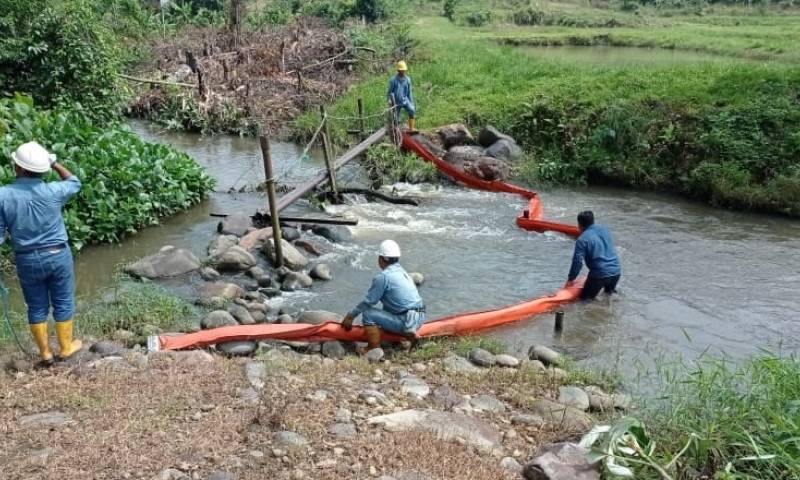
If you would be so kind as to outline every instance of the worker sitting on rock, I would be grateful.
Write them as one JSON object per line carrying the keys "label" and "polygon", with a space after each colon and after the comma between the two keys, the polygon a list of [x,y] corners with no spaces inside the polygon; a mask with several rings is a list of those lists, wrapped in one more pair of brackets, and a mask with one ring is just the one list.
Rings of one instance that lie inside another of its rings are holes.
{"label": "worker sitting on rock", "polygon": [[[368,348],[360,350],[360,354],[380,346],[380,329],[412,339],[416,339],[416,333],[425,320],[425,307],[413,280],[398,262],[401,254],[398,244],[391,240],[386,240],[380,244],[378,262],[381,272],[375,276],[364,300],[345,317],[342,323],[343,329],[350,331],[354,320],[361,314]],[[382,309],[372,307],[380,301],[383,305]]]}
{"label": "worker sitting on rock", "polygon": [[583,211],[577,217],[579,229],[581,233],[576,242],[571,268],[568,275],[567,287],[572,285],[580,272],[584,261],[589,269],[588,277],[585,283],[580,296],[582,300],[594,299],[603,288],[607,294],[615,293],[617,284],[621,276],[621,265],[609,230],[604,226],[595,224],[593,212],[589,211]]}
{"label": "worker sitting on rock", "polygon": [[[75,281],[72,255],[62,214],[62,209],[69,199],[81,190],[81,181],[67,169],[55,161],[56,157],[35,141],[20,145],[11,156],[15,164],[16,182],[0,188],[0,243],[5,242],[5,233],[9,231],[15,256],[17,274],[28,310],[28,318],[31,332],[40,353],[42,367],[52,365],[54,357],[49,344],[47,319],[52,306],[61,359],[67,359],[81,349],[82,343],[78,340],[73,340],[73,319],[75,312]],[[41,177],[53,168],[62,180],[57,182],[44,182]]]}
{"label": "worker sitting on rock", "polygon": [[408,126],[410,130],[415,130],[416,122],[415,117],[416,113],[413,98],[412,83],[411,79],[407,74],[407,67],[406,62],[401,60],[397,64],[397,74],[390,80],[387,94],[390,106],[395,106],[395,115],[398,122],[400,121],[402,110],[405,109],[408,115]]}

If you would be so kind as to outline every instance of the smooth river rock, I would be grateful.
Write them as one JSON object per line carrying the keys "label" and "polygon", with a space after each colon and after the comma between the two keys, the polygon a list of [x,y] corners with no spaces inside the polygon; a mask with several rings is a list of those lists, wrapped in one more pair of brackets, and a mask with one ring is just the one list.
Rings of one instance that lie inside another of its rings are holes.
{"label": "smooth river rock", "polygon": [[336,322],[340,323],[343,319],[341,315],[337,313],[321,310],[305,310],[307,311],[300,312],[297,318],[297,323],[303,323],[317,325],[328,322]]}
{"label": "smooth river rock", "polygon": [[22,426],[26,428],[55,428],[60,427],[71,421],[71,418],[65,413],[58,411],[49,411],[21,417],[19,421]]}
{"label": "smooth river rock", "polygon": [[493,157],[485,156],[481,156],[464,169],[466,173],[486,181],[504,180],[508,178],[510,174],[510,166],[504,161]]}
{"label": "smooth river rock", "polygon": [[198,258],[191,252],[185,249],[172,247],[151,255],[147,256],[125,267],[124,271],[128,274],[137,278],[155,279],[179,276],[200,269],[201,264]]}
{"label": "smooth river rock", "polygon": [[517,368],[520,364],[520,360],[513,356],[505,354],[495,355],[496,364],[499,366],[509,368]]}
{"label": "smooth river rock", "polygon": [[303,436],[291,431],[281,431],[274,434],[273,439],[273,443],[280,448],[289,449],[297,449],[305,446],[309,443]]}
{"label": "smooth river rock", "polygon": [[219,235],[211,240],[207,248],[207,252],[210,257],[218,256],[239,243],[239,241],[237,237],[233,235]]}
{"label": "smooth river rock", "polygon": [[285,276],[281,284],[281,290],[289,292],[311,287],[313,284],[313,279],[307,274],[300,272],[291,272]]}
{"label": "smooth river rock", "polygon": [[238,304],[231,304],[228,308],[228,312],[239,324],[244,325],[252,325],[256,323],[256,322],[251,313],[247,308]]}
{"label": "smooth river rock", "polygon": [[218,271],[211,267],[202,267],[200,274],[202,279],[206,281],[216,281],[220,279],[221,275]]}
{"label": "smooth river rock", "polygon": [[228,326],[234,326],[239,324],[234,317],[228,312],[223,310],[219,310],[208,313],[201,321],[200,325],[202,329],[210,329]]}
{"label": "smooth river rock", "polygon": [[474,446],[482,448],[492,449],[500,445],[502,438],[500,431],[488,423],[480,419],[456,413],[435,411],[436,410],[411,409],[374,417],[368,419],[369,424],[383,426],[387,431],[396,432],[409,431],[426,432],[434,434],[439,438],[446,441],[461,441]]}
{"label": "smooth river rock", "polygon": [[500,413],[506,411],[506,405],[501,401],[495,397],[490,395],[476,395],[470,400],[470,404],[473,409],[493,413]]}
{"label": "smooth river rock", "polygon": [[449,355],[442,360],[442,365],[445,370],[452,373],[473,373],[480,372],[481,369],[472,364],[470,361],[463,357],[456,355]]}
{"label": "smooth river rock", "polygon": [[346,226],[334,225],[312,225],[311,230],[314,234],[318,235],[334,243],[343,243],[352,240],[352,234]]}
{"label": "smooth river rock", "polygon": [[[292,245],[285,240],[281,239],[282,254],[285,266],[292,270],[300,270],[306,267],[310,261],[298,250]],[[276,259],[274,239],[270,238],[264,242],[262,251],[271,263],[274,265],[276,264]]]}
{"label": "smooth river rock", "polygon": [[235,284],[220,282],[212,282],[201,285],[200,294],[201,299],[209,299],[215,297],[230,300],[241,298],[245,293],[243,288]]}
{"label": "smooth river rock", "polygon": [[538,360],[547,365],[557,365],[562,361],[559,353],[543,345],[535,345],[529,349],[529,358],[532,360]]}
{"label": "smooth river rock", "polygon": [[522,155],[522,149],[514,142],[508,139],[500,139],[485,149],[485,155],[504,161],[513,161],[519,159]]}
{"label": "smooth river rock", "polygon": [[496,365],[496,359],[494,355],[487,351],[483,349],[479,348],[475,348],[470,351],[469,355],[469,359],[473,364],[484,367],[490,367]]}
{"label": "smooth river rock", "polygon": [[574,407],[580,410],[585,411],[589,409],[590,405],[590,401],[589,397],[585,391],[579,387],[575,386],[563,386],[559,388],[558,403]]}
{"label": "smooth river rock", "polygon": [[481,147],[473,146],[454,146],[447,151],[443,158],[447,162],[462,169],[467,165],[476,162],[483,154],[483,150]]}
{"label": "smooth river rock", "polygon": [[587,431],[593,424],[593,418],[582,410],[569,406],[543,399],[537,399],[533,404],[531,409],[532,413],[541,417],[546,423],[562,427],[571,430],[581,432]]}
{"label": "smooth river rock", "polygon": [[245,356],[253,354],[257,348],[257,342],[253,341],[233,341],[217,344],[217,349],[225,354],[232,356]]}
{"label": "smooth river rock", "polygon": [[332,279],[330,268],[327,264],[322,263],[316,265],[312,268],[310,272],[310,276],[314,279],[325,281],[328,281]]}
{"label": "smooth river rock", "polygon": [[222,234],[234,235],[238,237],[242,237],[247,233],[249,229],[253,227],[252,220],[249,215],[242,213],[236,213],[226,217],[221,221],[219,222],[217,230]]}
{"label": "smooth river rock", "polygon": [[451,124],[440,128],[437,132],[441,139],[444,148],[449,149],[454,146],[461,145],[474,144],[475,141],[472,135],[464,124],[457,123],[455,124]]}
{"label": "smooth river rock", "polygon": [[487,148],[494,144],[498,141],[502,139],[509,140],[514,143],[517,143],[513,138],[501,132],[496,128],[491,125],[486,125],[479,133],[477,139],[478,144],[485,148]]}
{"label": "smooth river rock", "polygon": [[538,455],[524,467],[523,475],[526,480],[600,480],[601,476],[597,464],[589,464],[586,457],[588,450],[576,444],[570,443],[558,443],[544,446],[539,451]]}
{"label": "smooth river rock", "polygon": [[409,396],[419,399],[424,399],[430,394],[431,390],[430,386],[426,382],[419,378],[414,376],[408,376],[400,380],[400,386],[401,392]]}
{"label": "smooth river rock", "polygon": [[346,351],[343,346],[341,342],[337,341],[323,342],[321,352],[323,356],[334,359],[338,359],[342,358],[346,355]]}
{"label": "smooth river rock", "polygon": [[243,271],[249,269],[257,264],[257,260],[252,254],[238,246],[232,246],[222,253],[210,259],[210,264],[219,271]]}

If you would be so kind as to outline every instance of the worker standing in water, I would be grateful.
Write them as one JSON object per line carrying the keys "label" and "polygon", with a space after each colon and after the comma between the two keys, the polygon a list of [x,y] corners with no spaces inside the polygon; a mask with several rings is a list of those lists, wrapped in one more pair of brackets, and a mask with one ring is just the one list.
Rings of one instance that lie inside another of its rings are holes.
{"label": "worker standing in water", "polygon": [[[401,254],[399,245],[392,240],[385,240],[379,247],[378,264],[381,271],[374,278],[364,300],[345,316],[342,323],[343,328],[349,331],[352,327],[353,322],[360,314],[365,328],[365,334],[368,345],[358,353],[362,354],[380,346],[381,330],[404,336],[412,340],[416,339],[416,332],[425,321],[425,307],[414,282],[399,262]],[[383,303],[381,309],[373,306],[379,302]]]}
{"label": "worker standing in water", "polygon": [[[5,242],[6,232],[10,233],[11,242],[15,255],[17,274],[28,311],[28,319],[32,335],[40,353],[42,367],[52,365],[55,357],[50,349],[47,320],[52,307],[58,341],[60,346],[59,359],[68,359],[82,348],[82,342],[73,339],[73,320],[75,313],[75,282],[73,261],[61,208],[82,188],[80,180],[56,161],[56,157],[36,142],[27,142],[10,155],[15,165],[16,181],[0,189],[0,243]],[[58,173],[60,181],[44,182],[41,177],[52,169]]]}
{"label": "worker standing in water", "polygon": [[621,276],[621,265],[609,230],[605,226],[594,224],[594,214],[590,211],[583,211],[577,217],[580,234],[576,242],[571,266],[568,276],[567,287],[571,286],[580,272],[585,261],[589,271],[588,276],[580,296],[582,300],[594,299],[602,289],[608,294],[614,293]]}
{"label": "worker standing in water", "polygon": [[408,126],[410,130],[415,130],[416,124],[416,112],[413,97],[412,81],[407,72],[408,69],[405,61],[401,60],[396,64],[397,74],[390,79],[387,96],[390,104],[396,107],[395,113],[397,121],[400,122],[402,110],[406,110],[408,117]]}

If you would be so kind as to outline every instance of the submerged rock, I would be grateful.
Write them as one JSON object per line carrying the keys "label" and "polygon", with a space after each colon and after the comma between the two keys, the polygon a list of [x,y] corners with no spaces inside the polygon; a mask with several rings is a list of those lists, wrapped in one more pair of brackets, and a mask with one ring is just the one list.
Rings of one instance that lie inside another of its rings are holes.
{"label": "submerged rock", "polygon": [[248,230],[253,227],[251,216],[241,213],[237,213],[228,216],[221,221],[220,222],[217,229],[219,233],[224,234],[234,235],[238,237],[241,237],[248,233]]}
{"label": "submerged rock", "polygon": [[294,244],[297,248],[301,249],[311,255],[320,256],[330,252],[332,250],[323,244],[306,239],[300,239],[294,242]]}
{"label": "submerged rock", "polygon": [[[285,266],[292,270],[299,270],[307,266],[309,262],[308,259],[291,244],[282,239],[281,242],[282,254]],[[262,251],[274,266],[276,263],[276,259],[274,239],[270,238],[264,244]]]}
{"label": "submerged rock", "polygon": [[588,450],[576,444],[570,443],[558,443],[544,446],[539,450],[539,455],[524,467],[523,475],[526,480],[600,480],[600,473],[597,464],[590,464],[587,459]]}
{"label": "submerged rock", "polygon": [[326,281],[331,280],[332,277],[330,272],[330,268],[327,264],[321,263],[313,267],[309,275],[314,279]]}
{"label": "submerged rock", "polygon": [[125,267],[124,271],[128,274],[137,278],[157,279],[178,276],[200,269],[201,264],[198,258],[191,252],[185,249],[172,247],[162,250],[155,254],[147,256]]}
{"label": "submerged rock", "polygon": [[282,238],[289,242],[293,242],[301,237],[300,231],[296,228],[292,227],[285,227],[281,229]]}
{"label": "submerged rock", "polygon": [[312,225],[311,230],[314,234],[318,235],[334,243],[343,243],[352,240],[352,234],[346,226],[336,225]]}
{"label": "submerged rock", "polygon": [[281,290],[286,291],[294,291],[305,288],[309,288],[313,285],[313,281],[311,277],[301,272],[290,272],[283,280],[281,286]]}

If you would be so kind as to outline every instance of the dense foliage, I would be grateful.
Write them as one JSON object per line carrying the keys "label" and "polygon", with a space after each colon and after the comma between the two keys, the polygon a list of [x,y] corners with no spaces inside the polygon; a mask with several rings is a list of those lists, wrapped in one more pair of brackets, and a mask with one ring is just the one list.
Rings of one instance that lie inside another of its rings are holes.
{"label": "dense foliage", "polygon": [[83,181],[83,190],[66,208],[65,216],[71,241],[77,250],[88,243],[115,242],[145,226],[157,224],[160,218],[174,214],[201,201],[213,186],[213,181],[191,157],[164,145],[146,143],[129,131],[120,126],[97,125],[84,115],[73,111],[47,111],[34,109],[31,99],[0,100],[0,158],[5,159],[0,166],[0,185],[12,182],[15,177],[13,167],[8,159],[11,152],[19,145],[27,141],[36,140],[57,154],[59,159]]}
{"label": "dense foliage", "polygon": [[406,7],[407,1],[369,0],[310,0],[306,1],[292,0],[267,0],[256,5],[251,9],[248,19],[249,23],[257,27],[270,24],[287,24],[297,17],[302,16],[310,16],[322,18],[332,25],[341,25],[349,19],[362,19],[369,23],[375,23],[387,19]]}
{"label": "dense foliage", "polygon": [[102,23],[97,21],[97,13],[89,2],[80,1],[62,2],[50,2],[43,0],[8,0],[0,3],[0,96],[7,96],[19,92],[31,95],[44,105],[49,106],[69,104],[81,104],[95,115],[110,113],[119,100],[119,91],[116,87],[115,75],[118,71],[120,54],[111,33]]}

